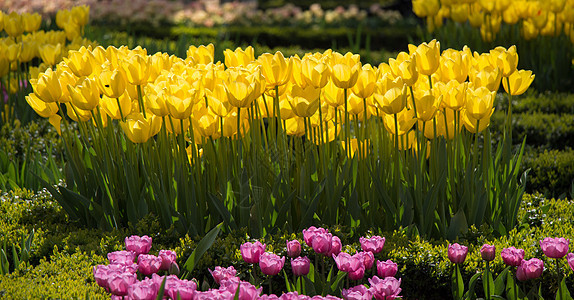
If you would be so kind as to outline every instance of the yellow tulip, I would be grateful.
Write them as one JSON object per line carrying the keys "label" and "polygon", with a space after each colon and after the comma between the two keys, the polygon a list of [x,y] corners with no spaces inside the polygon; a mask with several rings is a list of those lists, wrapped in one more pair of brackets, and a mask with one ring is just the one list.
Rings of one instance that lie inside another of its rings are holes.
{"label": "yellow tulip", "polygon": [[339,134],[342,128],[340,124],[336,124],[338,125],[336,127],[333,122],[326,122],[324,128],[323,127],[323,132],[317,131],[314,133],[314,137],[313,141],[317,144],[324,143],[328,143],[334,141]]}
{"label": "yellow tulip", "polygon": [[92,117],[92,111],[83,110],[76,107],[72,104],[70,102],[66,102],[68,103],[65,103],[68,117],[73,120],[77,122],[85,122],[89,121]]}
{"label": "yellow tulip", "polygon": [[45,64],[50,65],[48,66],[53,66],[60,60],[60,56],[62,51],[62,45],[59,43],[54,45],[52,44],[47,44],[39,47],[39,50],[40,56]]}
{"label": "yellow tulip", "polygon": [[[367,154],[369,152],[370,146],[370,140],[365,140],[360,142],[355,138],[351,138],[350,141],[350,151],[351,157],[354,157],[359,149],[359,143],[361,147],[361,151],[357,157],[362,158],[363,153]],[[343,149],[344,154],[345,153],[350,153],[348,152],[347,151],[347,144],[345,141],[341,141],[340,144]]]}
{"label": "yellow tulip", "polygon": [[4,27],[4,21],[3,21],[6,16],[4,13],[5,12],[0,11],[0,31],[2,31]]}
{"label": "yellow tulip", "polygon": [[351,89],[356,96],[364,99],[370,97],[374,93],[376,80],[376,73],[370,64],[365,64],[362,68],[358,73],[358,77],[355,85]]}
{"label": "yellow tulip", "polygon": [[456,80],[461,83],[467,80],[470,62],[471,58],[465,52],[448,49],[443,52],[440,59],[440,68],[441,80],[444,82],[448,82],[451,80]]}
{"label": "yellow tulip", "polygon": [[301,118],[307,117],[311,117],[318,109],[320,104],[319,99],[321,90],[319,88],[315,88],[311,86],[307,86],[306,88],[302,88],[296,85],[292,87],[291,93],[287,94],[288,102],[292,109],[294,114]]}
{"label": "yellow tulip", "polygon": [[70,9],[70,15],[74,23],[80,27],[84,26],[88,23],[89,19],[89,6],[85,5],[79,5],[81,6],[76,6]]}
{"label": "yellow tulip", "polygon": [[63,68],[58,68],[57,72],[60,85],[60,87],[62,92],[62,96],[59,102],[69,102],[71,101],[70,94],[67,87],[68,85],[75,86],[77,81],[80,80],[70,72],[69,72]]}
{"label": "yellow tulip", "polygon": [[333,55],[331,68],[330,71],[332,80],[335,85],[340,88],[344,89],[348,89],[353,87],[356,83],[358,79],[359,72],[361,69],[361,64],[359,60],[360,59],[358,55],[354,55],[350,52],[343,55],[337,53]]}
{"label": "yellow tulip", "polygon": [[537,37],[539,32],[539,29],[535,26],[533,21],[530,19],[524,19],[522,23],[521,32],[521,36],[526,40],[531,40]]}
{"label": "yellow tulip", "polygon": [[49,117],[49,123],[53,126],[54,126],[60,136],[61,134],[61,120],[62,118],[57,114],[56,114]]}
{"label": "yellow tulip", "polygon": [[95,58],[91,52],[83,47],[78,51],[69,51],[68,56],[63,58],[64,61],[70,69],[75,76],[79,77],[88,76],[99,67],[95,63]]}
{"label": "yellow tulip", "polygon": [[418,73],[416,69],[416,56],[410,56],[405,52],[400,52],[407,55],[409,58],[402,61],[395,60],[392,58],[389,59],[389,65],[391,70],[394,77],[401,77],[404,83],[409,86],[413,86],[418,79]]}
{"label": "yellow tulip", "polygon": [[249,46],[244,50],[239,47],[234,50],[226,49],[224,52],[224,62],[226,67],[233,67],[246,66],[255,60],[254,55],[254,51],[253,47]]}
{"label": "yellow tulip", "polygon": [[19,43],[8,42],[10,43],[4,44],[4,54],[8,61],[13,62],[18,61],[19,59],[22,45]]}
{"label": "yellow tulip", "polygon": [[427,44],[426,41],[417,47],[413,45],[409,45],[409,51],[416,56],[416,63],[418,72],[422,74],[427,76],[431,75],[438,69],[440,60],[440,42],[433,40]]}
{"label": "yellow tulip", "polygon": [[103,94],[110,98],[117,98],[124,94],[126,87],[127,82],[124,74],[123,73],[122,69],[116,69],[112,70],[108,69],[104,69],[97,77],[97,83],[100,90]]}
{"label": "yellow tulip", "polygon": [[437,14],[440,8],[440,4],[438,0],[412,0],[413,11],[417,16],[423,18],[421,17],[433,16]]}
{"label": "yellow tulip", "polygon": [[466,98],[468,86],[468,82],[460,83],[459,84],[457,80],[453,80],[449,82],[444,86],[444,92],[441,93],[443,97],[442,104],[446,107],[456,111],[461,110],[464,106],[466,102]]}
{"label": "yellow tulip", "polygon": [[[237,108],[229,114],[223,118],[223,129],[222,136],[226,137],[230,137],[233,139],[238,139],[237,118]],[[241,125],[240,136],[242,136],[249,131],[250,125],[249,121],[246,114],[241,114],[240,127]]]}
{"label": "yellow tulip", "polygon": [[507,50],[503,47],[497,47],[490,51],[491,64],[497,66],[502,72],[502,77],[506,77],[515,72],[518,64],[518,57],[515,44]]}
{"label": "yellow tulip", "polygon": [[285,130],[287,135],[300,137],[304,135],[305,135],[305,130],[304,119],[300,117],[292,117],[294,118],[287,119],[285,122]]}
{"label": "yellow tulip", "polygon": [[334,107],[338,107],[343,105],[345,104],[344,91],[336,86],[333,82],[329,82],[321,91],[322,97],[321,97],[325,102]]}
{"label": "yellow tulip", "polygon": [[399,136],[404,134],[408,132],[413,127],[417,120],[413,110],[404,110],[396,114],[397,123],[395,124],[395,114],[389,114],[384,116],[383,120],[384,125],[388,132],[394,135],[398,134]]}
{"label": "yellow tulip", "polygon": [[24,31],[24,29],[21,15],[15,12],[13,12],[8,15],[4,15],[3,19],[4,31],[11,37],[17,37],[21,35]]}
{"label": "yellow tulip", "polygon": [[287,120],[296,117],[295,113],[294,113],[290,103],[289,102],[286,96],[282,99],[280,98],[279,104],[279,108],[282,120]]}
{"label": "yellow tulip", "polygon": [[[365,98],[360,97],[354,94],[355,93],[350,93],[347,100],[348,102],[348,111],[351,115],[353,117],[358,117],[359,121],[364,121],[364,115],[362,114],[364,111],[364,104]],[[370,117],[369,112],[368,110],[367,113],[367,118]]]}
{"label": "yellow tulip", "polygon": [[144,85],[147,83],[150,73],[151,64],[150,61],[149,56],[143,56],[139,54],[136,54],[123,61],[121,65],[126,75],[126,78],[129,83],[135,85]]}
{"label": "yellow tulip", "polygon": [[194,129],[195,129],[204,137],[210,137],[216,139],[220,137],[220,131],[219,133],[220,126],[219,117],[210,112],[207,108],[204,108],[197,112],[192,119]]}
{"label": "yellow tulip", "polygon": [[113,97],[113,98],[106,96],[108,95],[103,95],[101,100],[100,105],[105,113],[112,119],[121,120],[124,116],[124,118],[131,113],[132,109],[132,101],[127,94],[123,94],[118,97]]}
{"label": "yellow tulip", "polygon": [[407,87],[405,83],[402,89],[395,87],[388,90],[384,95],[376,93],[374,94],[374,98],[376,103],[383,112],[390,115],[396,114],[400,112],[405,109],[407,100]]}
{"label": "yellow tulip", "polygon": [[[164,117],[168,115],[169,111],[166,104],[167,90],[165,82],[162,82],[156,85],[152,84],[146,85],[144,97],[145,101],[145,107],[155,115],[159,117]],[[130,98],[129,93],[123,93]]]}
{"label": "yellow tulip", "polygon": [[22,20],[23,30],[26,32],[32,32],[36,31],[40,28],[42,19],[40,15],[37,13],[29,14],[31,13],[25,13],[23,14],[22,15]]}
{"label": "yellow tulip", "polygon": [[26,63],[31,61],[33,59],[38,55],[38,47],[37,42],[33,41],[23,41],[20,53],[19,61],[22,63]]}
{"label": "yellow tulip", "polygon": [[94,79],[87,77],[82,80],[78,82],[75,86],[68,85],[67,88],[70,95],[72,104],[76,107],[82,110],[88,111],[92,110],[98,106],[100,101],[100,92]]}
{"label": "yellow tulip", "polygon": [[277,86],[284,85],[290,79],[292,68],[293,63],[290,59],[286,59],[281,52],[278,51],[274,54],[265,53],[259,56],[257,60],[261,66],[261,71],[266,80],[266,90],[273,89]]}
{"label": "yellow tulip", "polygon": [[221,85],[216,85],[213,91],[206,91],[206,95],[208,99],[209,107],[213,113],[220,117],[225,117],[231,111],[231,106],[228,101],[227,93],[223,84]]}
{"label": "yellow tulip", "polygon": [[214,61],[214,45],[210,43],[210,44],[206,46],[202,45],[198,47],[192,45],[188,49],[186,53],[187,55],[187,59],[191,60],[193,65],[213,63]]}
{"label": "yellow tulip", "polygon": [[501,82],[502,74],[498,68],[495,69],[491,68],[485,68],[478,72],[474,71],[469,73],[469,81],[473,83],[475,87],[485,87],[494,92],[498,91]]}
{"label": "yellow tulip", "polygon": [[31,93],[25,97],[26,102],[32,107],[37,114],[44,118],[48,118],[58,113],[59,108],[57,104],[53,102],[49,103],[43,101],[39,98],[33,93]]}
{"label": "yellow tulip", "polygon": [[291,82],[295,85],[300,86],[298,87],[304,88],[307,86],[307,82],[304,79],[301,68],[302,66],[302,62],[298,55],[294,55],[291,59],[292,63],[292,71],[290,81]]}
{"label": "yellow tulip", "polygon": [[483,23],[485,16],[485,15],[479,3],[478,2],[470,5],[469,14],[468,20],[470,25],[475,28],[481,27]]}
{"label": "yellow tulip", "polygon": [[508,81],[504,79],[502,83],[506,92],[512,95],[521,95],[526,91],[533,81],[535,77],[532,73],[532,71],[521,70],[517,70],[508,77]]}
{"label": "yellow tulip", "polygon": [[518,9],[517,7],[521,5],[520,4],[516,4],[508,7],[507,9],[503,11],[502,16],[504,22],[508,24],[513,25],[517,23],[521,20],[521,15],[520,17]]}
{"label": "yellow tulip", "polygon": [[485,87],[479,87],[476,89],[467,89],[467,100],[465,104],[465,108],[468,115],[475,119],[482,119],[491,113],[496,93],[495,91],[491,91]]}
{"label": "yellow tulip", "polygon": [[193,106],[199,99],[200,91],[196,89],[190,87],[189,85],[180,83],[179,85],[169,85],[167,89],[166,98],[165,104],[166,104],[169,113],[173,118],[180,119],[187,119],[191,115]]}
{"label": "yellow tulip", "polygon": [[474,118],[464,110],[462,110],[461,116],[462,122],[465,127],[469,132],[474,133],[480,132],[487,128],[489,126],[490,122],[490,118],[493,112],[494,112],[494,108],[492,108],[490,114],[487,114],[484,118],[479,120],[478,125],[478,131],[477,128],[477,119]]}
{"label": "yellow tulip", "polygon": [[467,4],[455,4],[450,7],[450,15],[452,19],[456,22],[460,23],[464,23],[468,20],[469,14],[469,5]]}
{"label": "yellow tulip", "polygon": [[230,104],[235,107],[241,108],[245,108],[249,107],[256,97],[253,96],[257,93],[255,84],[248,82],[250,81],[238,79],[234,81],[224,83],[224,86],[227,93],[227,97]]}
{"label": "yellow tulip", "polygon": [[35,94],[43,101],[48,103],[55,102],[59,102],[62,97],[62,91],[58,77],[56,72],[53,72],[51,68],[49,68],[36,80],[30,80],[32,86]]}
{"label": "yellow tulip", "polygon": [[314,59],[307,58],[302,60],[301,64],[301,68],[302,76],[306,83],[316,88],[323,88],[329,82],[330,76],[329,68],[327,64],[318,61]]}
{"label": "yellow tulip", "polygon": [[148,115],[146,119],[142,114],[138,113],[131,113],[127,118],[125,122],[120,122],[120,125],[124,132],[130,140],[134,143],[144,143],[151,137],[155,135],[160,131],[161,127],[161,119],[152,114]]}
{"label": "yellow tulip", "polygon": [[426,122],[432,119],[435,115],[442,102],[443,95],[436,97],[433,94],[429,93],[421,97],[416,100],[416,116],[418,120]]}

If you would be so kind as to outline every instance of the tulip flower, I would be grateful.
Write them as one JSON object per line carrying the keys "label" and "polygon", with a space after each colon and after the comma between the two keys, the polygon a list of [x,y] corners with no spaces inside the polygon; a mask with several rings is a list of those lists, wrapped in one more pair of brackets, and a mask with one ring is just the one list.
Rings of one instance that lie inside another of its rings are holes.
{"label": "tulip flower", "polygon": [[76,51],[69,51],[68,56],[63,58],[65,63],[75,76],[79,77],[88,76],[100,66],[96,64],[95,58],[91,51],[86,50],[83,46],[80,50]]}
{"label": "tulip flower", "polygon": [[443,95],[437,97],[430,93],[423,96],[415,101],[416,105],[416,116],[418,120],[425,122],[432,120],[441,104],[442,103]]}
{"label": "tulip flower", "polygon": [[6,15],[5,14],[3,18],[4,30],[10,37],[16,37],[20,36],[24,32],[24,28],[21,15],[15,12],[11,12],[10,14]]}
{"label": "tulip flower", "polygon": [[209,269],[209,271],[212,276],[217,284],[218,284],[222,281],[230,278],[235,277],[237,272],[233,266],[227,267],[229,268],[225,268],[218,266],[216,266],[214,270]]}
{"label": "tulip flower", "polygon": [[162,260],[160,270],[169,270],[170,266],[174,263],[176,262],[177,256],[175,252],[174,251],[166,250],[160,250],[158,255]]}
{"label": "tulip flower", "polygon": [[544,268],[544,262],[537,258],[533,258],[529,260],[522,260],[516,271],[516,278],[521,281],[525,281],[531,279],[535,279],[541,276]]}
{"label": "tulip flower", "polygon": [[564,257],[568,253],[569,247],[569,239],[561,238],[551,238],[547,237],[540,241],[540,245],[545,255],[550,258],[560,258]]}
{"label": "tulip flower", "polygon": [[496,91],[490,91],[484,87],[480,87],[474,90],[470,89],[467,90],[467,99],[465,105],[466,110],[468,115],[475,119],[483,119],[491,114],[496,94]]}
{"label": "tulip flower", "polygon": [[139,113],[132,113],[126,117],[126,122],[120,122],[120,125],[127,136],[133,143],[145,143],[148,139],[156,134],[160,131],[161,127],[161,119],[153,115],[146,117]]}
{"label": "tulip flower", "polygon": [[335,261],[338,268],[340,270],[344,272],[351,272],[356,270],[360,267],[364,265],[363,261],[357,256],[351,256],[350,254],[343,252],[342,252],[338,254],[340,255],[334,255],[332,256]]}
{"label": "tulip flower", "polygon": [[294,114],[298,116],[303,118],[310,117],[316,113],[318,109],[320,104],[319,100],[320,94],[320,89],[309,86],[302,88],[297,86],[293,86],[291,93],[287,95],[288,102],[292,109]]}
{"label": "tulip flower", "polygon": [[326,256],[331,257],[334,255],[338,255],[341,252],[342,248],[342,244],[340,238],[336,236],[332,236],[331,241],[331,246],[329,251],[326,255]]}
{"label": "tulip flower", "polygon": [[22,25],[25,32],[33,32],[38,31],[41,25],[42,18],[40,14],[36,13],[31,14],[29,13],[24,13],[21,15],[22,21]]}
{"label": "tulip flower", "polygon": [[97,81],[98,87],[103,94],[110,98],[117,98],[121,96],[125,92],[127,82],[124,74],[121,69],[103,69],[97,77]]}
{"label": "tulip flower", "polygon": [[226,49],[224,52],[224,63],[226,67],[234,67],[245,66],[254,61],[255,60],[254,55],[254,51],[253,47],[249,46],[244,50],[239,47],[234,50]]}
{"label": "tulip flower", "polygon": [[385,241],[384,237],[377,236],[373,236],[369,238],[360,237],[360,241],[361,247],[363,251],[369,251],[375,254],[381,252],[384,246]]}
{"label": "tulip flower", "polygon": [[417,69],[419,73],[428,76],[432,75],[438,68],[440,60],[440,42],[433,40],[427,44],[426,42],[425,42],[418,46],[419,47],[409,44],[409,52],[415,55],[416,60]]}
{"label": "tulip flower", "polygon": [[152,238],[146,235],[140,237],[140,236],[133,235],[125,238],[125,245],[127,250],[130,251],[134,252],[137,257],[140,254],[146,254],[150,251],[152,244]]}
{"label": "tulip flower", "polygon": [[286,242],[287,246],[287,255],[292,258],[299,256],[301,253],[301,245],[298,240],[292,240]]}
{"label": "tulip flower", "polygon": [[353,87],[356,83],[358,79],[359,71],[361,65],[357,64],[350,66],[346,64],[337,64],[332,67],[330,72],[331,74],[331,78],[335,86],[336,86],[342,89],[348,89]]}
{"label": "tulip flower", "polygon": [[95,80],[88,77],[85,77],[82,81],[78,82],[76,86],[67,85],[67,89],[71,98],[71,103],[76,107],[82,110],[88,111],[92,110],[98,106],[100,101],[100,92],[98,88]]}
{"label": "tulip flower", "polygon": [[214,299],[212,298],[221,299],[232,299],[236,293],[239,286],[239,292],[238,299],[256,299],[261,293],[262,287],[258,289],[254,286],[248,282],[242,281],[238,278],[234,277],[236,278],[232,278],[225,280],[221,281],[219,291],[226,291],[230,293],[228,297],[223,297],[204,298],[207,299]]}
{"label": "tulip flower", "polygon": [[333,238],[332,234],[328,233],[318,233],[313,236],[313,237],[311,241],[311,246],[315,252],[326,255],[330,252],[332,244],[332,238]]}
{"label": "tulip flower", "polygon": [[136,274],[131,273],[127,272],[121,273],[111,273],[107,280],[107,285],[111,293],[116,296],[126,296],[128,293],[128,288],[137,282],[137,278]]}
{"label": "tulip flower", "polygon": [[384,125],[388,132],[394,135],[402,135],[408,132],[413,127],[417,120],[415,117],[413,110],[404,110],[399,113],[395,115],[385,115],[383,121]]}
{"label": "tulip flower", "polygon": [[348,289],[343,289],[342,292],[342,296],[344,299],[351,300],[371,300],[373,297],[371,290],[366,287],[367,286],[361,284],[350,288]]}
{"label": "tulip flower", "polygon": [[257,61],[261,64],[262,68],[261,71],[266,80],[266,90],[273,89],[278,86],[284,85],[289,79],[291,75],[292,67],[293,62],[289,59],[286,59],[281,52],[278,51],[274,54],[265,53],[258,57]]}
{"label": "tulip flower", "polygon": [[367,64],[362,66],[362,69],[358,71],[358,75],[357,80],[355,84],[351,89],[354,94],[358,97],[363,99],[367,98],[371,96],[375,90],[376,75],[375,71],[371,65]]}
{"label": "tulip flower", "polygon": [[37,80],[32,80],[30,81],[35,94],[41,100],[48,103],[57,102],[61,101],[62,95],[62,91],[58,77],[57,73],[53,72],[51,68],[48,68],[45,73],[40,76]]}
{"label": "tulip flower", "polygon": [[154,283],[150,280],[146,280],[144,281],[136,282],[128,287],[128,295],[129,299],[148,300],[152,300],[157,298],[159,287]]}
{"label": "tulip flower", "polygon": [[498,67],[501,71],[503,77],[507,77],[511,75],[511,74],[515,72],[518,64],[518,57],[516,48],[515,44],[508,49],[508,50],[503,47],[497,47],[490,51],[490,56],[494,65]]}
{"label": "tulip flower", "polygon": [[157,273],[160,269],[161,268],[163,259],[159,257],[153,255],[141,254],[138,257],[138,271],[144,275],[151,275],[149,274]]}
{"label": "tulip flower", "polygon": [[291,259],[291,265],[293,273],[296,276],[304,276],[308,274],[310,270],[310,260],[309,258],[305,256],[306,257],[298,257],[294,259]]}
{"label": "tulip flower", "polygon": [[131,251],[114,251],[116,252],[111,252],[107,254],[107,257],[110,263],[110,264],[114,264],[129,265],[133,264],[136,257],[135,253]]}
{"label": "tulip flower", "polygon": [[240,246],[240,249],[243,260],[248,263],[259,263],[260,256],[265,252],[266,245],[262,244],[258,241],[254,242],[255,243],[247,242],[245,243]]}
{"label": "tulip flower", "polygon": [[210,44],[206,46],[202,45],[198,47],[191,45],[188,49],[186,53],[187,54],[187,58],[192,60],[194,64],[206,64],[214,62],[214,45],[210,43]]}
{"label": "tulip flower", "polygon": [[440,6],[440,2],[437,0],[413,0],[412,3],[413,7],[413,11],[417,16],[423,18],[421,17],[433,16],[437,14],[439,10]]}
{"label": "tulip flower", "polygon": [[406,107],[407,99],[407,87],[405,83],[402,88],[403,89],[395,87],[388,90],[383,95],[375,93],[374,96],[375,102],[380,108],[384,113],[391,115],[396,114],[402,111]]}
{"label": "tulip flower", "polygon": [[496,253],[495,246],[493,245],[485,244],[481,247],[480,251],[482,259],[486,261],[493,261],[495,258]]}
{"label": "tulip flower", "polygon": [[404,60],[400,61],[396,60],[392,58],[389,59],[389,65],[391,69],[392,73],[394,77],[401,77],[404,83],[409,86],[413,86],[416,82],[418,78],[418,73],[416,69],[416,56],[410,56],[406,52],[402,52],[398,54],[400,55],[402,53],[406,56]]}
{"label": "tulip flower", "polygon": [[567,261],[569,266],[572,270],[573,272],[574,270],[574,253],[568,253],[567,257]]}
{"label": "tulip flower", "polygon": [[388,261],[377,261],[377,274],[382,278],[390,277],[394,277],[396,274],[398,270],[398,265],[390,260],[386,260]]}
{"label": "tulip flower", "polygon": [[134,55],[126,59],[121,65],[126,75],[126,78],[129,83],[135,85],[144,85],[147,83],[150,73],[151,66],[151,62],[148,56],[143,56],[139,54],[134,54]]}
{"label": "tulip flower", "polygon": [[371,285],[371,289],[374,295],[377,300],[384,300],[393,299],[397,298],[402,290],[400,287],[401,279],[397,279],[393,277],[389,277],[382,279],[376,276],[368,280],[370,285]]}
{"label": "tulip flower", "polygon": [[330,73],[328,65],[324,63],[317,61],[313,59],[303,59],[301,63],[301,70],[303,79],[307,84],[316,88],[321,88],[325,87],[328,83],[330,78]]}
{"label": "tulip flower", "polygon": [[535,77],[532,73],[532,71],[518,70],[513,73],[505,80],[502,81],[503,86],[505,91],[509,94],[514,96],[515,95],[521,95],[526,91],[533,81]]}
{"label": "tulip flower", "polygon": [[58,105],[55,103],[48,103],[41,100],[37,95],[33,93],[25,97],[26,102],[33,108],[36,113],[42,117],[47,118],[56,115],[59,109]]}
{"label": "tulip flower", "polygon": [[449,245],[448,250],[448,257],[449,259],[452,263],[459,264],[463,263],[466,258],[468,251],[468,247],[456,243],[454,244]]}
{"label": "tulip flower", "polygon": [[518,249],[514,247],[508,247],[510,248],[506,248],[501,251],[501,256],[505,264],[511,266],[519,266],[521,262],[524,258],[524,250],[522,249]]}
{"label": "tulip flower", "polygon": [[352,271],[348,272],[348,276],[350,280],[359,280],[363,279],[365,272],[366,269],[364,265],[360,265],[357,269]]}

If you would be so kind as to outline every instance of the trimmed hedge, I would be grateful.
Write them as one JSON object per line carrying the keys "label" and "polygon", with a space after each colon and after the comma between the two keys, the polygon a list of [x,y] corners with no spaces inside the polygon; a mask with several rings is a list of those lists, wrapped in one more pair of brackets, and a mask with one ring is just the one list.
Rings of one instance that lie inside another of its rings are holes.
{"label": "trimmed hedge", "polygon": [[[155,219],[151,216],[127,229],[105,232],[77,227],[68,221],[60,207],[44,194],[34,194],[24,191],[1,195],[0,210],[0,243],[16,244],[21,234],[35,228],[37,233],[33,246],[31,266],[0,278],[0,295],[9,299],[36,298],[70,298],[74,296],[82,297],[88,293],[92,299],[105,295],[103,290],[95,285],[92,273],[92,265],[106,263],[106,253],[124,248],[123,241],[126,236],[133,234],[147,234],[153,238],[152,254],[156,254],[161,249],[175,250],[178,254],[178,262],[181,267],[198,243],[200,237],[177,237],[171,231],[161,232]],[[513,246],[525,249],[527,259],[534,257],[542,259],[546,265],[543,278],[533,282],[544,281],[543,292],[545,296],[553,294],[559,277],[555,270],[554,259],[546,259],[537,242],[545,237],[562,237],[574,239],[574,202],[567,200],[549,200],[539,196],[525,195],[519,214],[519,226],[507,236],[495,238],[489,228],[472,229],[457,242],[469,246],[469,254],[464,265],[463,277],[466,283],[475,272],[483,267],[479,252],[483,242],[496,245],[498,254],[504,247]],[[345,228],[331,227],[329,231],[340,237],[345,246],[344,251],[351,253],[360,249],[358,239],[360,235],[378,234],[386,237],[386,242],[382,252],[375,256],[380,260],[391,259],[399,265],[398,277],[402,278],[403,295],[408,299],[422,297],[426,299],[441,299],[450,294],[450,277],[452,265],[447,258],[448,240],[426,241],[416,237],[410,238],[402,231],[387,233],[378,232],[353,234]],[[233,265],[238,271],[238,275],[244,279],[249,277],[252,267],[241,260],[239,246],[250,239],[244,230],[234,232],[220,235],[210,250],[202,257],[193,274],[203,289],[215,285],[208,271],[218,265],[225,266]],[[303,254],[315,261],[315,253],[303,243],[301,233],[279,233],[260,240],[267,245],[267,250],[280,255],[286,255],[285,241],[297,238],[302,242]],[[491,265],[496,275],[505,268],[502,260],[499,254]],[[568,287],[574,286],[574,273],[565,268]],[[274,278],[277,286],[283,286],[285,280],[279,275]],[[286,273],[290,276],[290,263],[285,263]],[[327,268],[333,265],[332,260],[326,260]],[[375,270],[371,270],[366,276],[371,276]]]}
{"label": "trimmed hedge", "polygon": [[558,150],[546,150],[539,152],[533,149],[525,154],[521,168],[525,170],[531,169],[528,175],[527,188],[527,192],[538,191],[550,197],[558,197],[562,198],[566,196],[570,197],[574,196],[574,149]]}

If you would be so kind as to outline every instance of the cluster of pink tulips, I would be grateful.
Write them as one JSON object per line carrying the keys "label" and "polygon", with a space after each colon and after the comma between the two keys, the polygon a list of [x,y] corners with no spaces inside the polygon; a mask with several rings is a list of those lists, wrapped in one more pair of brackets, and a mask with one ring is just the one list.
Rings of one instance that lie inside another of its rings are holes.
{"label": "cluster of pink tulips", "polygon": [[[279,299],[283,300],[300,299],[341,299],[331,295],[311,297],[292,291],[279,295],[271,294],[262,294],[263,288],[246,281],[240,280],[233,265],[226,268],[219,266],[209,271],[219,288],[213,288],[206,291],[198,291],[196,281],[178,279],[179,268],[176,262],[176,253],[168,250],[160,250],[157,256],[148,254],[151,248],[152,239],[146,236],[132,236],[125,239],[127,251],[118,251],[107,254],[110,264],[94,266],[94,275],[96,283],[112,294],[112,299],[158,299],[158,294],[163,283],[164,289],[163,299],[232,299],[236,297],[240,300],[263,299]],[[323,228],[311,227],[303,231],[304,242],[317,253],[316,258],[333,259],[339,271],[346,273],[349,280],[357,281],[362,280],[369,270],[375,266],[375,255],[383,249],[386,238],[378,236],[360,237],[361,251],[352,255],[341,251],[343,247],[340,239]],[[399,266],[390,260],[382,261],[376,260],[376,275],[367,280],[369,284],[360,284],[341,291],[342,298],[349,300],[369,299],[386,300],[400,298],[401,280],[395,277]],[[244,261],[259,267],[263,275],[274,276],[280,273],[284,266],[286,258],[266,251],[266,245],[257,241],[244,243],[239,248]],[[515,268],[515,278],[522,282],[540,277],[544,269],[544,262],[538,258],[524,259],[525,251],[514,247],[507,247],[500,252],[503,262],[511,268]],[[297,240],[288,240],[286,244],[286,252],[290,259],[292,274],[297,277],[308,275],[312,265],[311,260],[302,254],[301,242]],[[569,253],[569,240],[564,238],[545,238],[540,243],[541,248],[546,256],[557,260],[566,257],[568,265],[574,271],[574,253]],[[448,259],[457,267],[467,259],[468,247],[455,243],[448,246]],[[480,250],[482,259],[487,263],[494,260],[496,256],[496,247],[485,243]],[[461,298],[460,294],[455,294],[454,298]],[[157,273],[163,272],[163,277]]]}

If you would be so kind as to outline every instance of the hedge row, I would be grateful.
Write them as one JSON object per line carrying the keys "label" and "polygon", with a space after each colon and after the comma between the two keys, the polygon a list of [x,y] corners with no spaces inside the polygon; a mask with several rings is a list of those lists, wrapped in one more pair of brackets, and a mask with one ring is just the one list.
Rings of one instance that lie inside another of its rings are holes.
{"label": "hedge row", "polygon": [[[105,262],[106,253],[124,248],[123,241],[126,236],[134,234],[141,235],[147,234],[153,238],[152,255],[162,249],[176,250],[180,267],[195,248],[200,237],[178,237],[171,231],[161,231],[154,217],[150,216],[129,228],[107,232],[91,229],[80,228],[69,222],[59,206],[45,193],[34,194],[27,191],[18,191],[0,196],[0,244],[18,244],[21,234],[27,235],[34,227],[36,233],[31,252],[31,264],[7,276],[0,276],[0,296],[10,299],[39,298],[63,298],[82,297],[88,294],[92,299],[105,296],[103,289],[97,287],[92,277],[91,266]],[[537,196],[525,195],[519,214],[519,225],[507,236],[495,238],[489,228],[472,229],[457,241],[469,247],[469,254],[465,263],[463,273],[466,283],[476,271],[484,268],[478,251],[483,243],[495,244],[498,254],[505,247],[513,246],[525,249],[527,258],[536,257],[542,259],[546,266],[543,277],[539,281],[543,281],[543,294],[548,295],[553,293],[559,276],[555,272],[554,260],[546,258],[537,243],[545,237],[562,237],[574,239],[574,202],[550,200]],[[425,241],[417,237],[411,238],[402,231],[389,232],[351,233],[345,228],[331,227],[329,231],[340,237],[345,246],[344,251],[351,253],[360,248],[358,237],[368,234],[378,234],[386,237],[386,242],[382,252],[375,256],[380,260],[391,259],[399,265],[398,277],[402,278],[403,295],[407,298],[444,299],[450,292],[450,277],[452,265],[447,258],[448,240]],[[220,234],[210,250],[202,257],[193,274],[203,289],[215,285],[207,270],[216,266],[235,266],[240,277],[247,279],[253,268],[241,260],[239,245],[250,240],[244,230]],[[260,241],[267,244],[267,250],[280,255],[286,255],[285,241],[297,238],[302,242],[302,233],[276,233]],[[499,254],[491,265],[496,275],[505,267]],[[574,273],[565,269],[569,287],[574,286]],[[303,243],[303,254],[315,260],[313,251]],[[275,286],[282,286],[284,279],[278,274]],[[290,276],[289,264],[286,264],[286,273]],[[326,260],[329,268],[333,260]]]}
{"label": "hedge row", "polygon": [[[325,49],[329,48],[348,47],[357,45],[357,38],[360,33],[357,50],[361,48],[382,49],[397,51],[406,49],[410,40],[416,38],[416,26],[407,24],[381,28],[365,28],[358,25],[354,28],[344,27],[340,28],[310,29],[301,30],[301,28],[291,27],[250,27],[234,26],[215,28],[176,26],[153,27],[134,24],[129,29],[130,36],[145,36],[160,39],[167,39],[175,40],[183,35],[193,37],[202,37],[214,40],[231,40],[238,44],[253,44],[260,43],[270,47],[289,46],[298,45],[308,49],[319,48]],[[109,31],[114,31],[118,28],[108,28],[104,26],[93,26],[96,30]]]}

